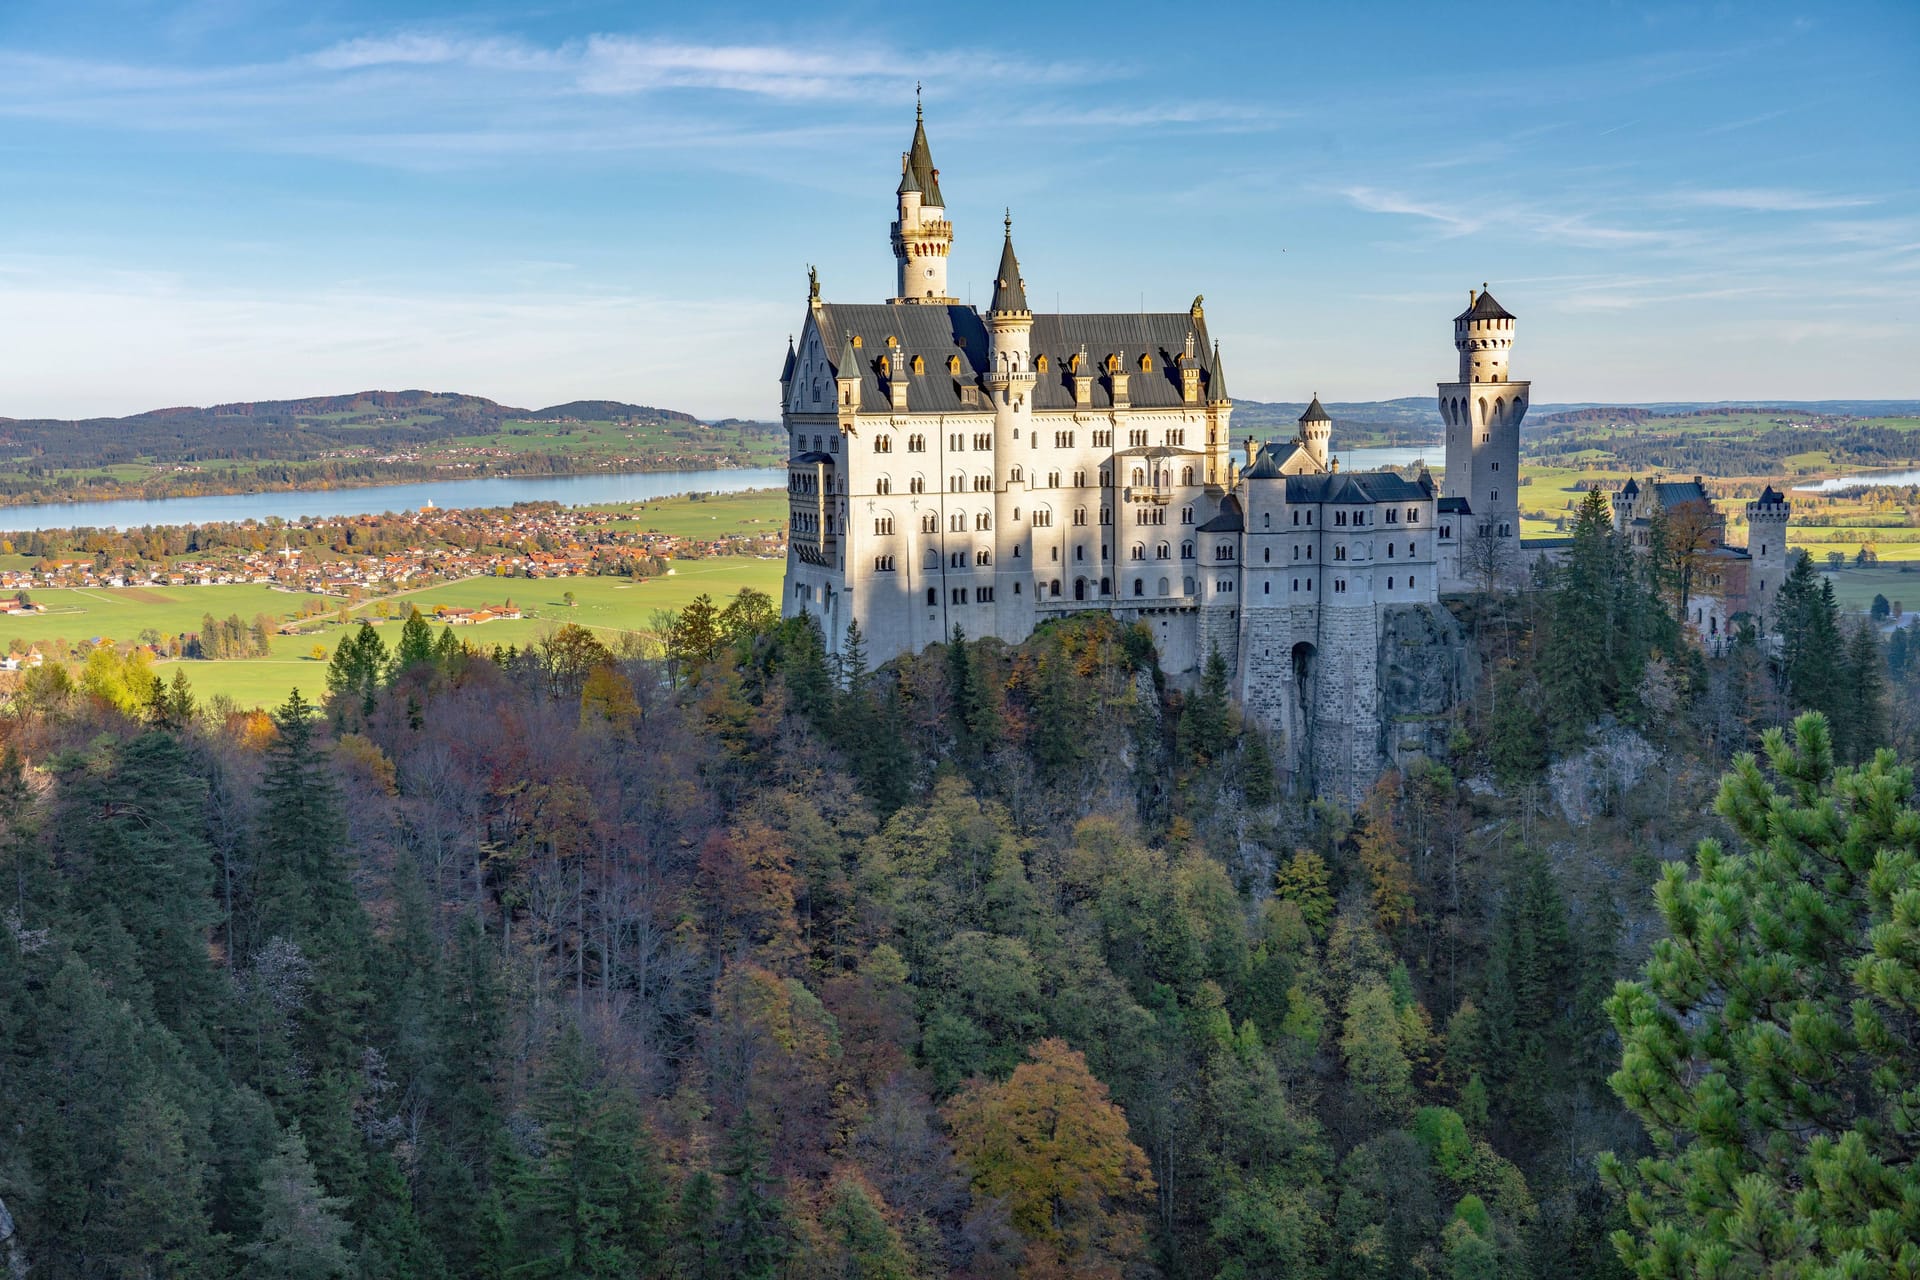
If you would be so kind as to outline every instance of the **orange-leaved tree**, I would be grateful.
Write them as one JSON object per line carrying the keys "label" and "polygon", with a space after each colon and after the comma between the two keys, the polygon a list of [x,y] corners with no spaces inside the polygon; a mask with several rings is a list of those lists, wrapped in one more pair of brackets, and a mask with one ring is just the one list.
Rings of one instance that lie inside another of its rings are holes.
{"label": "orange-leaved tree", "polygon": [[1126,1117],[1088,1067],[1084,1056],[1056,1037],[1037,1042],[1004,1084],[976,1078],[948,1104],[944,1116],[978,1193],[1005,1200],[1014,1226],[1028,1243],[1024,1275],[1120,1276],[1127,1263],[1143,1257],[1146,1246],[1143,1202],[1156,1189],[1145,1155],[1130,1138]]}

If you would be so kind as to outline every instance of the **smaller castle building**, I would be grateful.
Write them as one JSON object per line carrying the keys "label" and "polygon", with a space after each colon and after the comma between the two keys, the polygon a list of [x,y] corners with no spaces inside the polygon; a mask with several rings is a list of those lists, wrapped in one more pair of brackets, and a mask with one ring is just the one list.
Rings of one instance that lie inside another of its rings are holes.
{"label": "smaller castle building", "polygon": [[1745,509],[1749,533],[1745,548],[1727,542],[1727,521],[1700,475],[1683,482],[1656,478],[1643,485],[1631,478],[1611,500],[1615,527],[1640,554],[1652,554],[1657,548],[1675,564],[1682,576],[1687,625],[1709,651],[1719,651],[1743,622],[1751,622],[1763,634],[1774,629],[1776,598],[1789,569],[1787,539],[1792,504],[1770,484]]}

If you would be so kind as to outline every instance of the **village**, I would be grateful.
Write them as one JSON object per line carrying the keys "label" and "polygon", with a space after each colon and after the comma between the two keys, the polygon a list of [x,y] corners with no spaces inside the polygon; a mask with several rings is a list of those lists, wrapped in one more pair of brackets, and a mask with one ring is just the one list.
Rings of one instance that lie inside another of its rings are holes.
{"label": "village", "polygon": [[[640,527],[633,510],[571,508],[545,503],[486,510],[426,508],[395,515],[320,518],[196,529],[192,550],[168,555],[145,530],[116,535],[92,531],[23,537],[21,551],[42,542],[72,548],[8,557],[17,563],[0,569],[1,613],[32,613],[32,590],[53,588],[113,589],[250,584],[351,600],[468,578],[537,579],[608,575],[643,577],[664,572],[666,562],[736,554],[780,559],[787,551],[783,524],[770,516],[764,531],[735,529],[705,537]],[[479,616],[448,621],[487,621]]]}

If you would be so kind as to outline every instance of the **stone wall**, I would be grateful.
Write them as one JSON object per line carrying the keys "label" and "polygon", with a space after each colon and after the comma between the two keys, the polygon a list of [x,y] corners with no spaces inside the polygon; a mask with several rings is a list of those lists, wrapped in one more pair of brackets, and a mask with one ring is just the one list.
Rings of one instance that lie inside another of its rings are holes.
{"label": "stone wall", "polygon": [[1420,758],[1443,758],[1455,711],[1470,687],[1469,648],[1463,628],[1448,609],[1436,604],[1399,606],[1383,610],[1379,647],[1378,684],[1380,691],[1381,767],[1403,768]]}
{"label": "stone wall", "polygon": [[1322,605],[1318,641],[1318,671],[1313,692],[1313,722],[1310,728],[1311,783],[1315,793],[1355,805],[1378,775],[1381,767],[1378,673],[1378,626],[1374,606],[1346,608]]}

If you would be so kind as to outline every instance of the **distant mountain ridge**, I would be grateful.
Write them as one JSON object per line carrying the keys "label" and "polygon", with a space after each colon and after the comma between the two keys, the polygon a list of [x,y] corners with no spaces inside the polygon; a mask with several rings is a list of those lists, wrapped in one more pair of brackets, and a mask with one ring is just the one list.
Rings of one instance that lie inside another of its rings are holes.
{"label": "distant mountain ridge", "polygon": [[696,423],[702,420],[686,412],[610,400],[581,400],[534,410],[501,404],[485,397],[420,390],[390,391],[371,390],[342,395],[315,396],[291,399],[225,403],[208,406],[171,406],[123,416],[76,419],[19,419],[0,416],[0,424],[41,423],[84,425],[204,418],[270,419],[424,411],[449,416],[537,421],[634,419]]}

